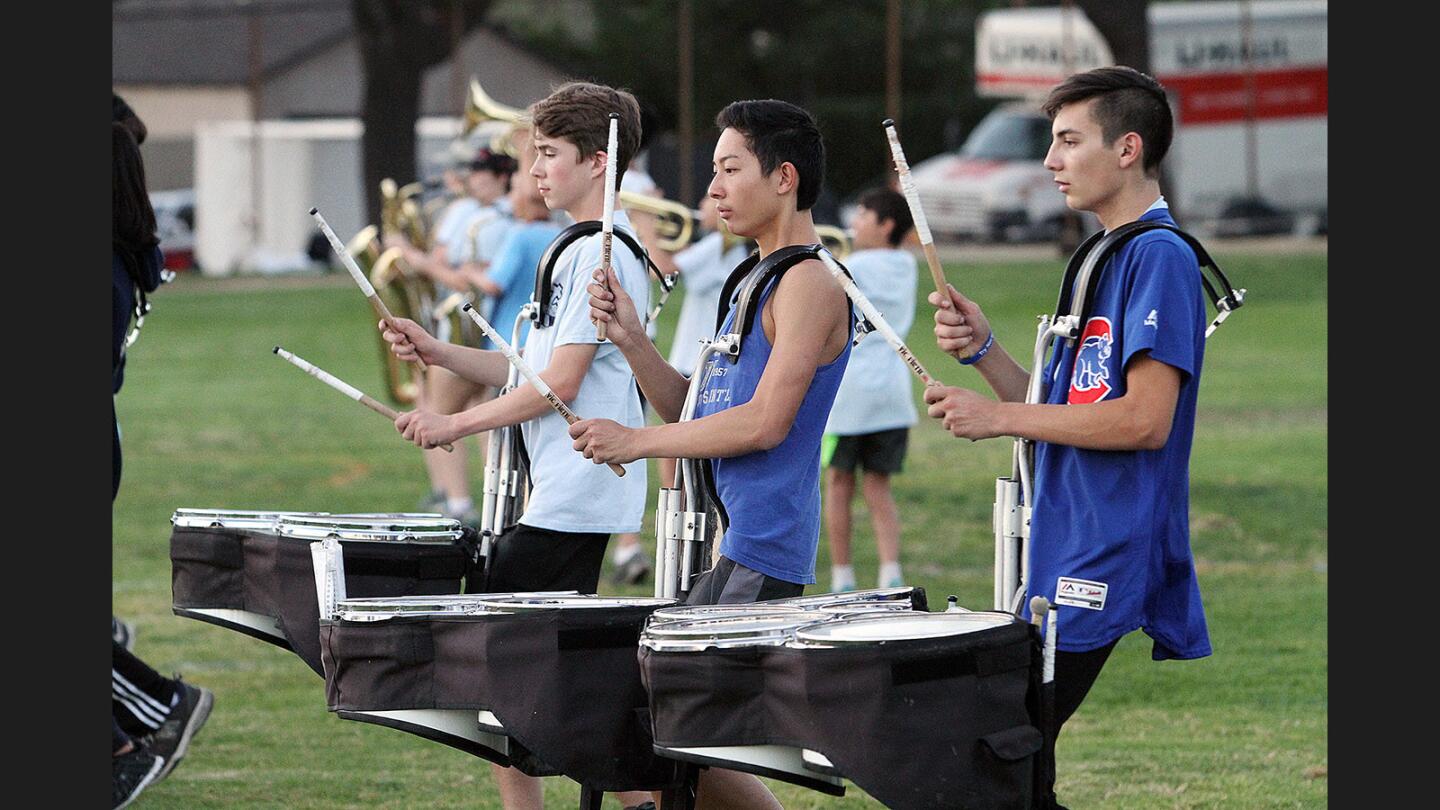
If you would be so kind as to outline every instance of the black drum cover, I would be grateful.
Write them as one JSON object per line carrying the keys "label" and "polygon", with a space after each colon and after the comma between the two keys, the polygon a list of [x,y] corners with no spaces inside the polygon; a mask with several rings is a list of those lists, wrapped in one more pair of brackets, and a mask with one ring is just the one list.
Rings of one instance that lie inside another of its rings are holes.
{"label": "black drum cover", "polygon": [[[209,621],[206,617],[185,611],[189,609],[235,608],[275,618],[288,643],[263,635],[248,633],[294,651],[316,674],[323,676],[319,640],[319,610],[310,543],[261,530],[217,527],[193,528],[174,526],[170,540],[173,610],[178,614]],[[351,541],[342,542],[346,592],[349,597],[384,597],[459,593],[472,570],[477,537],[468,527],[459,544],[421,544]]]}
{"label": "black drum cover", "polygon": [[960,635],[823,648],[775,647],[712,649],[701,652],[659,651],[642,646],[638,653],[657,746],[680,747],[778,744],[819,751],[849,780],[888,807],[982,810],[1032,807],[1043,775],[1040,701],[1042,650],[1039,634],[1019,619],[1012,623]]}
{"label": "black drum cover", "polygon": [[528,610],[513,613],[464,616],[402,616],[374,622],[328,621],[320,623],[328,709],[339,712],[415,709],[483,709],[494,713],[508,736],[534,757],[510,763],[524,772],[540,776],[560,773],[592,789],[607,791],[661,789],[676,781],[675,763],[655,755],[648,726],[646,693],[641,685],[636,651],[641,630],[651,608],[630,607]]}

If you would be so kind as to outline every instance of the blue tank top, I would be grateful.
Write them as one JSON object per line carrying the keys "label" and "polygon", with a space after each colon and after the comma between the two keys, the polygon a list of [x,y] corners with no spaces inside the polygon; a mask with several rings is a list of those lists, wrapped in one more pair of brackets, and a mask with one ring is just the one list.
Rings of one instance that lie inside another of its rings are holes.
{"label": "blue tank top", "polygon": [[[775,448],[711,461],[717,492],[730,521],[721,542],[720,553],[733,561],[777,579],[802,585],[815,583],[814,568],[820,528],[820,449],[822,433],[850,356],[851,340],[835,360],[818,367],[787,435]],[[738,360],[712,355],[708,380],[698,396],[694,418],[698,419],[750,401],[773,351],[763,329],[763,317],[756,317]],[[779,279],[770,282],[760,297],[755,312],[761,314]],[[720,331],[731,331],[736,310],[732,307]]]}

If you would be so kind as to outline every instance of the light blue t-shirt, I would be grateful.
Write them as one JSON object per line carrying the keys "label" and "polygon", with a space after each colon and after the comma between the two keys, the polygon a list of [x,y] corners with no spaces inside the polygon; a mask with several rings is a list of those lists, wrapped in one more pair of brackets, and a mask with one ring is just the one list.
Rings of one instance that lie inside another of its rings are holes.
{"label": "light blue t-shirt", "polygon": [[447,257],[452,265],[457,264],[454,253],[458,238],[463,235],[466,224],[484,208],[479,201],[468,195],[463,195],[450,202],[442,212],[434,229],[432,244],[443,245],[447,248]]}
{"label": "light blue t-shirt", "polygon": [[742,241],[725,250],[723,235],[717,230],[675,254],[674,261],[679,270],[684,296],[668,358],[670,365],[688,377],[692,373],[700,350],[700,341],[713,339],[720,294],[727,276],[750,254],[748,243]]}
{"label": "light blue t-shirt", "polygon": [[[825,433],[852,436],[911,426],[918,421],[912,388],[912,371],[879,333],[871,333],[854,348],[829,417]],[[911,254],[898,248],[856,250],[844,262],[860,290],[871,302],[902,340],[906,340],[914,319],[917,289],[917,262]]]}
{"label": "light blue t-shirt", "polygon": [[[518,223],[508,231],[503,243],[487,271],[488,278],[503,289],[499,295],[491,297],[492,307],[489,319],[508,342],[512,337],[511,329],[521,309],[533,297],[535,278],[538,265],[550,243],[562,230],[561,226],[549,220]],[[529,322],[525,321],[514,345],[523,346],[529,330]],[[495,349],[492,341],[487,336],[482,344],[483,349]]]}
{"label": "light blue t-shirt", "polygon": [[[542,416],[522,423],[522,431],[529,459],[532,489],[521,523],[534,527],[574,533],[619,533],[640,531],[646,499],[647,463],[642,459],[624,465],[627,474],[620,478],[605,464],[595,464],[574,449],[566,421],[559,413],[548,409]],[[543,372],[558,347],[573,344],[598,346],[573,402],[567,403],[581,419],[608,418],[630,428],[645,425],[634,375],[622,353],[612,342],[596,340],[596,325],[590,320],[588,287],[594,271],[601,266],[603,236],[598,232],[570,243],[557,260],[550,283],[549,308],[555,319],[549,327],[529,329],[523,356],[537,372]],[[649,278],[639,259],[622,245],[612,245],[612,265],[626,292],[639,308],[649,308]],[[614,213],[614,228],[635,234],[623,209]]]}

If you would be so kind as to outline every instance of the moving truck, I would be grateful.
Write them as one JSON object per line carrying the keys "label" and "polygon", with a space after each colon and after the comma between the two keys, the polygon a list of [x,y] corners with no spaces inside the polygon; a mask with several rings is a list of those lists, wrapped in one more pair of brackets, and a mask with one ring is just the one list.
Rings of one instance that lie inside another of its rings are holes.
{"label": "moving truck", "polygon": [[[1223,2],[1153,3],[1149,6],[1151,72],[1169,90],[1176,119],[1175,139],[1164,164],[1172,202],[1189,229],[1223,231],[1242,220],[1261,228],[1260,215],[1286,229],[1323,229],[1327,210],[1327,4],[1322,0],[1232,0]],[[977,24],[976,72],[978,93],[1007,99],[979,123],[959,150],[930,158],[913,166],[915,182],[933,231],[953,236],[997,240],[1055,237],[1067,208],[1042,162],[1050,141],[1049,122],[1038,106],[1049,89],[1070,73],[1113,62],[1108,46],[1078,8],[1070,7],[997,9],[982,13]]]}

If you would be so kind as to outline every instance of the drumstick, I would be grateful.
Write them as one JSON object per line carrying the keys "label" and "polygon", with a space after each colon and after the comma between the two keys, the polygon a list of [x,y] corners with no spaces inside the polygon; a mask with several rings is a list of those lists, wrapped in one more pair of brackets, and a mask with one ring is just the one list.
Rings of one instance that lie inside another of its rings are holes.
{"label": "drumstick", "polygon": [[[618,145],[618,114],[613,112],[609,114],[609,125],[607,147],[607,162],[605,171],[604,200],[602,223],[602,285],[608,285],[608,277],[611,267],[614,211],[616,198]],[[606,341],[607,321],[598,321],[596,335],[598,340]]]}
{"label": "drumstick", "polygon": [[920,363],[880,313],[831,256],[828,250],[823,250],[818,253],[820,258],[850,298],[883,337],[922,381],[927,386],[937,386],[942,384],[929,375]]}
{"label": "drumstick", "polygon": [[[334,252],[339,256],[354,280],[368,299],[377,314],[393,331],[400,332],[394,323],[394,317],[380,298],[353,258],[323,217],[313,206],[308,212],[315,219],[330,243]],[[429,367],[417,356],[414,362],[419,370],[423,372]]]}
{"label": "drumstick", "polygon": [[[472,304],[466,303],[462,308],[502,352],[508,360],[567,422],[572,425],[581,419],[561,400],[556,396],[548,385],[475,309]],[[606,463],[617,476],[623,477],[625,473],[623,466],[615,463]]]}
{"label": "drumstick", "polygon": [[[312,376],[340,392],[393,421],[398,418],[399,413],[388,406],[372,398],[339,379],[279,346],[275,346],[273,352]],[[447,452],[453,452],[452,444],[444,444],[439,446]]]}
{"label": "drumstick", "polygon": [[1044,596],[1036,595],[1030,600],[1031,622],[1035,627],[1037,631],[1041,630],[1043,618],[1049,607],[1049,602]]}
{"label": "drumstick", "polygon": [[936,289],[944,301],[949,299],[947,285],[915,184],[898,138],[893,119],[886,118],[883,122],[896,170],[899,175],[901,187],[911,213],[915,229],[920,241]]}

